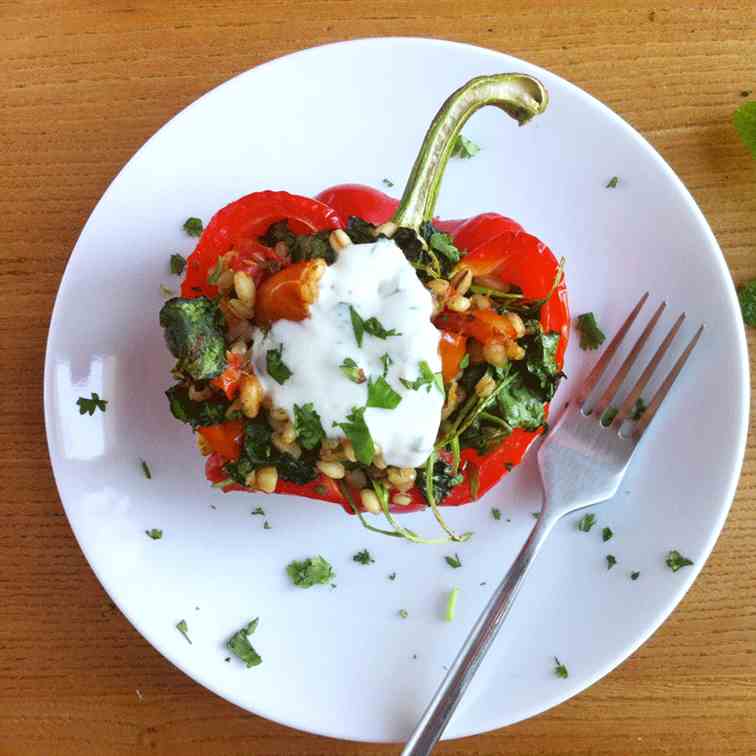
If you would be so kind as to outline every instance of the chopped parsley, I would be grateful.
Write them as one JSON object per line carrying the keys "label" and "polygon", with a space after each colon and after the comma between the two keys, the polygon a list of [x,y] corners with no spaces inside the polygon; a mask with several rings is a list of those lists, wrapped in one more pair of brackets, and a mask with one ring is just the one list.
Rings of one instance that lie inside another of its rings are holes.
{"label": "chopped parsley", "polygon": [[262,659],[249,641],[249,636],[255,632],[259,623],[259,618],[255,618],[233,635],[226,643],[226,648],[230,651],[245,664],[247,668],[257,666],[262,663]]}
{"label": "chopped parsley", "polygon": [[398,613],[401,618],[405,619],[409,616],[407,610],[405,609],[400,609]]}
{"label": "chopped parsley", "polygon": [[568,670],[566,666],[560,662],[560,660],[556,657],[554,657],[555,665],[554,669],[554,673],[557,677],[565,679],[569,676]]}
{"label": "chopped parsley", "polygon": [[163,536],[163,530],[161,529],[153,528],[149,530],[144,530],[147,536],[154,540],[160,540]]}
{"label": "chopped parsley", "polygon": [[383,184],[388,187],[392,187],[394,186],[394,182],[387,178],[383,178],[382,181]]}
{"label": "chopped parsley", "polygon": [[607,565],[607,569],[610,569],[616,565],[617,561],[616,557],[611,554],[607,554],[606,557]]}
{"label": "chopped parsley", "polygon": [[694,565],[693,561],[684,556],[678,550],[671,550],[668,554],[665,561],[666,565],[674,572],[676,572],[683,567]]}
{"label": "chopped parsley", "polygon": [[647,407],[642,397],[639,397],[636,401],[631,411],[630,418],[635,421],[639,420],[643,413],[646,411]]}
{"label": "chopped parsley", "polygon": [[400,381],[407,389],[416,391],[425,386],[428,393],[430,392],[432,386],[434,386],[443,394],[445,393],[442,373],[433,373],[427,362],[423,360],[419,362],[419,368],[420,376],[412,382],[400,377]]}
{"label": "chopped parsley", "polygon": [[500,509],[496,508],[491,508],[491,513],[492,517],[496,520],[501,520],[501,513]]}
{"label": "chopped parsley", "polygon": [[257,506],[256,509],[251,512],[252,515],[260,515],[264,516],[265,512],[261,506]]}
{"label": "chopped parsley", "polygon": [[392,581],[393,581],[396,579],[397,573],[395,572],[393,572],[388,575],[388,579]]}
{"label": "chopped parsley", "polygon": [[619,411],[617,407],[611,406],[605,410],[600,419],[601,424],[607,428],[613,422]]}
{"label": "chopped parsley", "polygon": [[454,556],[448,555],[445,556],[445,560],[448,565],[453,568],[459,568],[463,565],[458,555],[455,552]]}
{"label": "chopped parsley", "polygon": [[295,586],[303,588],[308,588],[318,584],[326,584],[332,581],[335,574],[331,565],[326,559],[319,555],[300,561],[294,560],[286,567],[286,571]]}
{"label": "chopped parsley", "polygon": [[460,252],[453,243],[451,238],[448,234],[441,232],[436,232],[431,235],[429,242],[431,249],[443,255],[451,262],[457,263],[460,259]]}
{"label": "chopped parsley", "polygon": [[346,357],[339,366],[340,369],[347,378],[355,383],[363,383],[367,380],[364,372],[353,359]]}
{"label": "chopped parsley", "polygon": [[353,557],[353,561],[354,561],[363,565],[367,565],[373,563],[375,561],[367,549],[363,549],[357,553]]}
{"label": "chopped parsley", "polygon": [[576,327],[580,335],[580,348],[584,350],[596,350],[605,340],[605,335],[598,326],[594,312],[590,312],[579,315],[576,321]]}
{"label": "chopped parsley", "polygon": [[192,642],[188,634],[188,626],[186,620],[183,619],[176,624],[176,628],[185,638],[191,646]]}
{"label": "chopped parsley", "polygon": [[282,385],[292,376],[292,372],[282,359],[283,343],[276,349],[267,350],[266,357],[266,366],[268,374],[277,382]]}
{"label": "chopped parsley", "polygon": [[170,256],[170,272],[175,275],[180,276],[183,272],[185,268],[186,262],[185,258],[177,253]]}
{"label": "chopped parsley", "polygon": [[604,527],[602,530],[602,540],[605,542],[609,541],[613,536],[613,531],[608,527]]}
{"label": "chopped parsley", "polygon": [[90,399],[80,396],[76,403],[79,407],[79,411],[80,415],[87,414],[91,416],[95,413],[96,409],[98,409],[105,413],[108,402],[109,401],[101,399],[97,393],[93,392]]}
{"label": "chopped parsley", "polygon": [[608,182],[605,187],[611,189],[616,188],[619,182],[619,177],[617,176],[613,176]]}
{"label": "chopped parsley", "polygon": [[162,296],[167,299],[174,297],[177,294],[174,290],[168,287],[161,283],[160,286],[160,291]]}
{"label": "chopped parsley", "polygon": [[595,524],[596,520],[596,516],[592,513],[588,513],[582,517],[579,521],[577,525],[577,529],[582,532],[589,532]]}
{"label": "chopped parsley", "polygon": [[747,325],[756,327],[756,279],[755,279],[738,288],[738,297],[744,321]]}
{"label": "chopped parsley", "polygon": [[377,338],[384,340],[391,336],[397,336],[402,335],[394,329],[387,330],[376,317],[372,317],[366,320],[362,318],[354,307],[350,305],[350,316],[354,334],[357,345],[361,348],[364,338],[364,334],[367,333]]}
{"label": "chopped parsley", "polygon": [[194,217],[190,217],[184,222],[183,227],[184,231],[190,236],[194,237],[198,237],[202,234],[203,228],[203,223],[201,219]]}
{"label": "chopped parsley", "polygon": [[750,150],[754,158],[756,158],[756,101],[751,101],[743,104],[735,111],[733,118],[734,125],[746,147]]}
{"label": "chopped parsley", "polygon": [[451,151],[451,157],[454,157],[462,159],[468,159],[473,157],[480,151],[480,147],[462,134],[460,133],[456,138]]}
{"label": "chopped parsley", "polygon": [[357,460],[364,465],[368,465],[372,463],[375,452],[375,447],[367,425],[364,419],[365,408],[354,408],[345,422],[334,424],[340,427],[347,437],[352,443]]}
{"label": "chopped parsley", "polygon": [[631,572],[630,576],[633,581],[637,580],[640,575],[640,572],[638,571],[635,571]]}
{"label": "chopped parsley", "polygon": [[140,459],[141,467],[144,475],[147,480],[152,479],[151,471],[148,465],[144,459]]}
{"label": "chopped parsley", "polygon": [[270,530],[271,528],[271,527],[270,523],[266,520],[265,520],[263,525],[263,529]]}
{"label": "chopped parsley", "polygon": [[294,403],[294,409],[295,427],[299,444],[304,448],[309,450],[317,447],[325,437],[325,433],[322,427],[321,420],[312,403],[307,403],[301,407]]}
{"label": "chopped parsley", "polygon": [[403,398],[391,387],[383,376],[379,376],[376,380],[370,379],[368,385],[368,394],[367,407],[390,409],[395,409]]}
{"label": "chopped parsley", "polygon": [[459,593],[459,588],[455,587],[450,591],[447,602],[445,617],[446,621],[452,622],[456,615],[456,606]]}

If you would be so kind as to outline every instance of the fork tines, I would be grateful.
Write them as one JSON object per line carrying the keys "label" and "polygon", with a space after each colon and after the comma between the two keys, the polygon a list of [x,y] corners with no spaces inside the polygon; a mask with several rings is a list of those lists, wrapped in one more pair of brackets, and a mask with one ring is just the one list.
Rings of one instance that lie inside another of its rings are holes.
{"label": "fork tines", "polygon": [[[603,424],[609,427],[613,425],[619,427],[627,419],[681,327],[686,317],[684,313],[678,317],[620,406],[615,416]],[[605,418],[605,414],[652,333],[666,307],[663,301],[656,310],[614,376],[601,395],[591,413],[599,418]],[[650,295],[646,291],[608,345],[587,378],[578,396],[578,404],[582,409],[587,399],[600,380]],[[702,324],[663,381],[632,430],[632,435],[637,438],[645,431],[697,343],[704,329]]]}

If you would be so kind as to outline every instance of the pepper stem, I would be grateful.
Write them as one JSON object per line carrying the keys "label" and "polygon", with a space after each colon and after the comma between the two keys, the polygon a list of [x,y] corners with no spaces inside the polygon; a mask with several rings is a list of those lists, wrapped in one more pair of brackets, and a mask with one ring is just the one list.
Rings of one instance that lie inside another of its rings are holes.
{"label": "pepper stem", "polygon": [[392,220],[397,226],[413,229],[417,232],[423,222],[431,220],[436,203],[442,177],[458,136],[470,116],[484,106],[491,105],[499,108],[523,125],[546,109],[548,102],[548,93],[539,80],[524,74],[496,74],[475,77],[451,94],[440,108],[430,125],[416,159],[398,208]]}

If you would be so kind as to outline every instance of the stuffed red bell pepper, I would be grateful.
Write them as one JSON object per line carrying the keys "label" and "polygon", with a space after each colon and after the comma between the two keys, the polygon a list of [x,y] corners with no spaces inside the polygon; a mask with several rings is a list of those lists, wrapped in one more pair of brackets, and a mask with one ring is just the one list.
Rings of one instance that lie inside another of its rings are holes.
{"label": "stuffed red bell pepper", "polygon": [[[463,505],[481,496],[517,464],[545,426],[548,404],[561,378],[569,321],[563,269],[549,249],[512,219],[490,212],[463,220],[445,221],[432,217],[441,179],[464,122],[480,107],[494,104],[523,124],[546,109],[547,95],[539,81],[525,75],[503,74],[476,78],[449,96],[430,126],[400,201],[362,185],[346,184],[326,189],[314,199],[278,192],[256,192],[232,203],[214,215],[187,263],[181,296],[167,301],[159,315],[169,349],[178,360],[173,373],[178,382],[167,391],[172,415],[193,427],[206,462],[206,476],[218,489],[292,494],[339,503],[372,530],[418,542],[467,539],[446,527],[438,505]],[[401,525],[393,514],[430,507],[446,535],[441,539],[425,539]],[[389,527],[377,528],[364,514],[384,515]]]}

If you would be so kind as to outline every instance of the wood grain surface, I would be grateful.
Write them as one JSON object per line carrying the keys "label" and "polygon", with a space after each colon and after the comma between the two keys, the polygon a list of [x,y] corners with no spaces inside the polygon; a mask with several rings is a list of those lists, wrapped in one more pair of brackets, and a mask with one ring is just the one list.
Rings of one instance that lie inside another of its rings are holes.
{"label": "wood grain surface", "polygon": [[[5,388],[0,394],[0,517],[0,754],[93,754],[392,754],[398,747],[347,743],[311,736],[251,716],[196,685],[153,650],[111,604],[84,559],[67,524],[50,472],[42,416],[42,367],[50,312],[66,261],[85,220],[117,171],[158,127],[201,94],[239,72],[296,49],[341,39],[380,35],[435,36],[477,44],[515,54],[562,75],[608,104],[648,138],[686,183],[714,229],[736,282],[756,277],[756,165],[731,128],[731,113],[756,86],[756,5],[752,2],[540,2],[417,0],[412,2],[260,0],[256,2],[146,2],[63,0],[45,2],[0,2],[0,282],[0,351]],[[690,593],[656,635],[616,671],[575,699],[534,719],[491,734],[442,744],[439,754],[643,754],[755,754],[756,746],[756,450],[752,433],[736,501],[714,553]],[[756,346],[756,329],[748,335],[752,355]]]}

